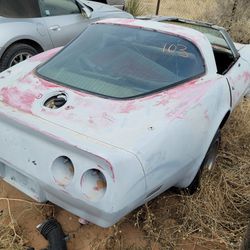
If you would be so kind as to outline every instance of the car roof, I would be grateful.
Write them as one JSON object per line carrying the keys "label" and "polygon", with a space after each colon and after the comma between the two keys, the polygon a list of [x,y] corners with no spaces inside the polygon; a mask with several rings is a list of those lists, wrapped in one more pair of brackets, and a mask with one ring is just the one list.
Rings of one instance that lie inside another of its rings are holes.
{"label": "car roof", "polygon": [[172,24],[164,23],[148,20],[128,19],[110,18],[112,19],[106,19],[96,22],[97,23],[114,24],[128,26],[138,28],[142,28],[148,30],[154,30],[159,32],[170,33],[174,35],[182,36],[183,37],[194,42],[196,44],[198,40],[202,40],[207,38],[200,32],[196,30],[186,27],[184,27]]}
{"label": "car roof", "polygon": [[160,22],[148,20],[132,19],[114,18],[109,19],[104,19],[96,22],[96,24],[105,24],[118,25],[125,26],[133,28],[137,28],[154,31],[171,34],[182,37],[192,42],[200,51],[205,61],[206,65],[206,69],[207,73],[213,73],[217,71],[216,65],[214,59],[212,47],[209,41],[205,35],[198,31],[191,28],[177,25]]}

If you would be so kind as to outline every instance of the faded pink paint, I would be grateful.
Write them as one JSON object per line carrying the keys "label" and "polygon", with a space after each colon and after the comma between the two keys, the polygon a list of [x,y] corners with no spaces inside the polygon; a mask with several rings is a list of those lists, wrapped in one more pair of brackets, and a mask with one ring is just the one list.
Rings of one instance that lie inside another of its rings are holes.
{"label": "faded pink paint", "polygon": [[138,105],[135,105],[135,101],[133,100],[134,101],[129,101],[124,103],[120,102],[119,104],[120,106],[120,110],[117,112],[122,113],[123,113],[127,114],[138,109]]}
{"label": "faded pink paint", "polygon": [[38,77],[38,76],[35,75],[31,72],[32,77],[37,80],[37,83],[35,87],[37,87],[37,88],[46,90],[52,88],[56,88],[60,87],[60,86],[54,83],[50,82]]}
{"label": "faded pink paint", "polygon": [[32,79],[33,75],[32,72],[29,72],[23,76],[19,78],[18,79],[19,82],[23,84],[28,84],[26,83],[32,84]]}
{"label": "faded pink paint", "polygon": [[[176,102],[178,99],[177,107],[176,104],[172,110],[166,109],[165,111],[166,116],[172,118],[183,118],[189,108],[198,103],[201,98],[204,94],[208,86],[208,81],[201,84],[196,84],[199,80],[193,80],[185,84],[151,95],[131,100],[124,100],[120,101],[102,98],[61,86],[58,85],[39,78],[32,71],[20,79],[19,80],[23,83],[19,87],[9,88],[3,88],[0,93],[3,97],[3,102],[21,110],[32,113],[32,106],[36,99],[41,99],[44,95],[44,91],[52,90],[60,88],[60,91],[64,91],[75,95],[71,98],[72,105],[67,106],[63,109],[57,111],[45,109],[41,109],[41,113],[46,113],[47,118],[52,119],[56,116],[61,117],[62,120],[74,122],[76,125],[81,123],[84,127],[84,122],[87,122],[91,125],[97,127],[105,127],[110,126],[117,120],[115,115],[122,114],[130,114],[144,108],[147,102],[151,100],[151,108],[155,107],[164,106],[169,107],[172,102]],[[88,116],[88,118],[79,116],[78,110],[82,109],[95,110],[94,116]],[[100,105],[104,108],[99,109]]]}
{"label": "faded pink paint", "polygon": [[155,105],[156,106],[162,105],[164,106],[170,103],[165,100],[175,99],[180,97],[183,95],[183,91],[188,90],[194,85],[195,85],[201,80],[199,79],[195,79],[183,84],[181,84],[177,86],[158,92],[155,93],[144,97],[140,99],[138,99],[138,102],[142,102],[151,100],[155,100],[157,101]]}
{"label": "faded pink paint", "polygon": [[31,92],[32,91],[24,91],[20,89],[17,87],[13,87],[7,88],[9,87],[5,87],[0,90],[0,97],[2,97],[2,101],[7,104],[22,111],[24,111],[28,113],[31,113],[32,105],[37,98],[37,96],[36,94]]}
{"label": "faded pink paint", "polygon": [[250,72],[246,71],[247,72],[243,72],[242,78],[243,77],[245,83],[249,83],[250,85]]}
{"label": "faded pink paint", "polygon": [[99,156],[96,156],[99,158],[103,160],[108,166],[111,172],[113,181],[115,182],[115,178],[114,171],[112,164],[106,159]]}
{"label": "faded pink paint", "polygon": [[17,79],[17,81],[23,84],[30,85],[32,85],[32,88],[35,89],[45,90],[49,88],[54,88],[58,87],[58,85],[54,83],[50,82],[38,77],[35,73],[36,72],[33,71],[29,72],[23,76]]}
{"label": "faded pink paint", "polygon": [[208,110],[206,110],[205,109],[204,114],[205,119],[209,121],[210,120],[208,112]]}
{"label": "faded pink paint", "polygon": [[0,90],[0,96],[3,102],[15,108],[19,109],[28,113],[32,113],[32,106],[37,99],[41,99],[42,98],[44,94],[40,92],[46,91],[50,88],[58,88],[58,85],[49,82],[39,78],[33,74],[35,73],[33,72],[29,72],[24,76],[16,80],[21,84],[19,84],[15,87],[5,87],[1,89]]}
{"label": "faded pink paint", "polygon": [[[169,120],[179,119],[183,119],[190,109],[198,105],[202,98],[205,94],[210,86],[215,80],[212,80],[202,81],[197,84],[196,84],[198,80],[194,80],[192,81],[174,88],[172,88],[167,91],[163,92],[161,96],[157,96],[156,99],[158,99],[155,104],[155,106],[160,106],[160,105],[168,107],[166,110],[166,116],[171,119]],[[172,102],[176,102],[176,105],[171,105]],[[171,107],[171,109],[168,108]]]}
{"label": "faded pink paint", "polygon": [[63,48],[61,47],[57,47],[59,48],[52,49],[47,51],[34,56],[28,59],[29,61],[34,62],[41,61],[45,61],[49,59],[57,53]]}

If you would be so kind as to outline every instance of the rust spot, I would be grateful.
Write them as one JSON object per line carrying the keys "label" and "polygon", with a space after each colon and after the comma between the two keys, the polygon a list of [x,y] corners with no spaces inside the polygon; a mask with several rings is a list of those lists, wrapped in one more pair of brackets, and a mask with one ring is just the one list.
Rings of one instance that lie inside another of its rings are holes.
{"label": "rust spot", "polygon": [[105,189],[106,187],[107,186],[105,181],[103,180],[98,180],[96,183],[96,187],[95,185],[94,190],[98,191],[102,189]]}
{"label": "rust spot", "polygon": [[75,108],[72,106],[67,106],[66,105],[65,110],[71,110]]}

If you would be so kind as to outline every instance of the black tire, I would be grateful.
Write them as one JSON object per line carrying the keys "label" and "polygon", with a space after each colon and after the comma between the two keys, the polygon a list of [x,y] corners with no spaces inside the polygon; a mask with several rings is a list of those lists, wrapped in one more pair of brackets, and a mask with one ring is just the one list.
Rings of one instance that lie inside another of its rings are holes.
{"label": "black tire", "polygon": [[[0,61],[0,72],[22,61],[23,61],[29,57],[30,57],[38,53],[38,51],[33,47],[27,44],[19,43],[15,44],[14,44],[6,50],[2,57]],[[23,60],[20,59],[24,58],[23,59]]]}
{"label": "black tire", "polygon": [[215,135],[213,140],[202,163],[194,179],[189,186],[184,189],[185,192],[191,195],[193,194],[199,189],[200,185],[201,176],[204,169],[212,170],[215,164],[216,158],[218,151],[220,143],[220,131],[217,131],[216,135]]}

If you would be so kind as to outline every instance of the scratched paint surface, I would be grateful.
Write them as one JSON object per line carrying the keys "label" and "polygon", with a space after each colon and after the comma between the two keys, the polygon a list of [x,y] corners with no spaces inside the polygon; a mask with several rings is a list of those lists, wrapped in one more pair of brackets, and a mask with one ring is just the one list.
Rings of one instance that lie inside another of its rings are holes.
{"label": "scratched paint surface", "polygon": [[[86,93],[77,91],[40,78],[36,75],[35,68],[59,52],[61,48],[55,49],[36,56],[0,74],[0,129],[5,132],[0,135],[0,143],[5,146],[0,148],[0,161],[9,166],[14,166],[24,174],[31,175],[39,184],[32,186],[32,190],[39,190],[34,193],[19,186],[19,188],[39,201],[49,200],[92,222],[102,226],[109,226],[133,209],[171,186],[185,187],[192,181],[204,157],[208,147],[225,114],[230,110],[230,91],[226,77],[216,74],[216,67],[210,44],[204,36],[198,32],[179,26],[151,22],[117,19],[119,20],[106,20],[102,22],[148,28],[163,32],[178,34],[195,43],[200,50],[204,58],[206,66],[206,74],[202,77],[182,84],[172,88],[143,97],[127,100],[116,100],[103,98]],[[245,63],[244,71],[233,70],[228,78],[231,85],[240,82],[240,88],[236,87],[235,101],[239,100],[250,86],[250,71]],[[57,109],[50,109],[44,106],[44,102],[50,97],[64,92],[67,98],[66,104]],[[72,167],[61,170],[57,168],[53,169],[53,162],[60,156],[67,156],[72,162]],[[86,176],[93,179],[88,186],[90,193],[85,194]],[[88,200],[89,194],[99,197],[99,202]],[[104,173],[105,181],[100,174],[97,179],[94,173],[100,173]],[[152,196],[147,196],[155,189],[159,190]],[[85,173],[90,169],[95,169],[89,174]]]}

